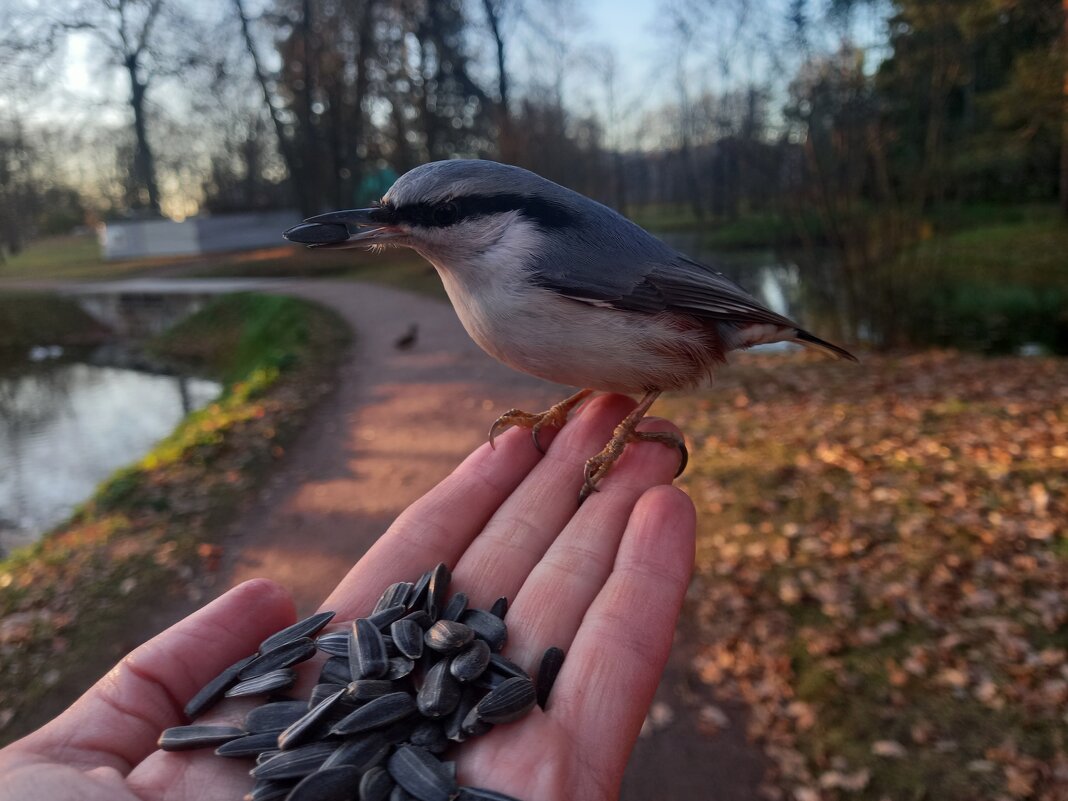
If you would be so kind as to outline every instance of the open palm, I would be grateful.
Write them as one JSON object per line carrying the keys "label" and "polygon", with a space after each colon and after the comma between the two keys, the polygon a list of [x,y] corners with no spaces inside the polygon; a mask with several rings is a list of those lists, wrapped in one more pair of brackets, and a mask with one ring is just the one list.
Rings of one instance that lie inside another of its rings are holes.
{"label": "open palm", "polygon": [[[654,442],[632,445],[594,496],[575,511],[584,461],[599,450],[634,402],[612,395],[586,404],[540,457],[525,431],[512,431],[500,438],[496,450],[483,445],[443,482],[405,511],[323,603],[343,620],[367,614],[386,584],[415,577],[440,560],[454,567],[451,589],[467,592],[473,606],[488,608],[499,595],[510,597],[506,655],[532,673],[547,646],[561,646],[568,654],[547,707],[462,746],[456,755],[460,784],[490,788],[529,801],[615,799],[624,768],[666,661],[693,558],[694,514],[687,496],[667,486],[677,466],[677,452]],[[283,590],[267,580],[255,580],[241,585],[132,653],[57,720],[0,752],[0,798],[227,800],[240,798],[250,787],[246,763],[220,759],[208,752],[165,753],[155,749],[160,731],[185,722],[181,705],[220,670],[254,650],[264,637],[294,620],[293,605]],[[239,720],[247,706],[235,702],[213,713],[214,718]],[[645,427],[665,430],[663,421],[648,420]]]}

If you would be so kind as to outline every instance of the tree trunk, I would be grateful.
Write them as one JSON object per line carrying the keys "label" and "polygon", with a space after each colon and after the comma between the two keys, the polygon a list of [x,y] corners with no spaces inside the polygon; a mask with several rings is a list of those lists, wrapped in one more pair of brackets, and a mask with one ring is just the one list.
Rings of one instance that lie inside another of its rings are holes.
{"label": "tree trunk", "polygon": [[1061,211],[1064,217],[1068,220],[1068,0],[1062,0],[1062,36],[1061,55],[1062,61],[1066,64],[1062,90],[1062,116],[1060,162],[1060,182],[1059,191]]}
{"label": "tree trunk", "polygon": [[138,61],[136,55],[128,55],[125,65],[130,77],[131,87],[131,104],[134,115],[134,125],[136,141],[133,168],[136,183],[148,193],[148,209],[154,215],[159,216],[161,212],[158,187],[156,181],[154,158],[147,137],[147,128],[144,108],[147,85],[141,81],[138,75]]}
{"label": "tree trunk", "polygon": [[283,123],[277,109],[273,103],[266,75],[262,67],[252,38],[247,16],[245,12],[242,0],[233,0],[238,16],[247,49],[252,59],[257,81],[261,89],[265,105],[273,123],[279,150],[288,171],[293,200],[298,204],[303,212],[307,213],[310,206],[304,198],[301,187],[302,183],[298,164],[290,141],[286,135]]}
{"label": "tree trunk", "polygon": [[514,164],[518,157],[518,148],[511,118],[509,102],[509,82],[506,67],[506,54],[505,43],[500,25],[500,10],[492,0],[484,0],[484,9],[495,44],[498,73],[498,99],[496,112],[498,120],[498,150],[502,161]]}

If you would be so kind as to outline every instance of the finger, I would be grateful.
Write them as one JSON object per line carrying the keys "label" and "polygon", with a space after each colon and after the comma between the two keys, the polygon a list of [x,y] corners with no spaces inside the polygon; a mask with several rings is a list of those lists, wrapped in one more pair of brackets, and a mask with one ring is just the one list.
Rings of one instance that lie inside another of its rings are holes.
{"label": "finger", "polygon": [[[568,649],[587,611],[611,573],[625,528],[637,501],[651,487],[671,483],[678,464],[678,451],[656,442],[637,442],[629,445],[602,485],[601,490],[586,501],[553,542],[544,556],[532,569],[509,610],[509,657],[533,674],[545,649],[552,646]],[[665,420],[650,419],[642,422],[642,430],[678,432]]]}
{"label": "finger", "polygon": [[542,460],[504,503],[464,554],[454,572],[454,579],[476,606],[487,606],[498,596],[514,597],[530,572],[578,509],[578,495],[583,479],[583,467],[587,459],[601,450],[612,434],[613,429],[635,405],[631,399],[620,395],[605,395],[592,400],[562,429]]}
{"label": "finger", "polygon": [[111,767],[125,774],[155,749],[158,736],[166,728],[187,723],[182,708],[188,699],[226,667],[254,651],[264,638],[294,621],[293,603],[285,589],[265,579],[254,579],[240,585],[130,653],[61,716],[12,746],[77,767]]}
{"label": "finger", "polygon": [[[542,458],[531,442],[529,431],[513,429],[497,437],[495,449],[485,444],[475,451],[449,476],[399,516],[387,531],[352,569],[324,603],[322,608],[337,611],[339,621],[366,614],[383,591],[391,582],[413,580],[441,561],[453,567],[494,513]],[[556,432],[546,429],[541,434],[543,442],[551,441]]]}
{"label": "finger", "polygon": [[621,776],[668,657],[675,626],[693,566],[695,513],[689,498],[677,488],[659,487],[648,491],[638,502],[625,531],[611,575],[589,609],[576,636],[554,688],[548,713],[574,732],[583,732],[584,764],[598,765],[605,776]]}

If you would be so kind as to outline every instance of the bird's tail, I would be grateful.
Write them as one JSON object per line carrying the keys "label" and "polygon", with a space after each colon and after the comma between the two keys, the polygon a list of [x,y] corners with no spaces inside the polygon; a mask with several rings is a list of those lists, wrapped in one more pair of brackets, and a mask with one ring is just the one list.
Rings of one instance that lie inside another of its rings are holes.
{"label": "bird's tail", "polygon": [[845,349],[817,337],[803,330],[798,329],[796,335],[792,341],[805,346],[821,350],[837,359],[844,359],[858,363],[858,359]]}

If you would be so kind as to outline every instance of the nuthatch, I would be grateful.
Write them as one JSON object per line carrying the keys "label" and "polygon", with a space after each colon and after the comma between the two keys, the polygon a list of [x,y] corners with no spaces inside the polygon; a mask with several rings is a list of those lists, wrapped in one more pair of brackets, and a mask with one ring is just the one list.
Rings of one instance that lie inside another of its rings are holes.
{"label": "nuthatch", "polygon": [[662,391],[694,388],[706,383],[731,350],[784,340],[817,347],[838,357],[856,360],[846,350],[812,335],[787,318],[771,311],[716,269],[687,258],[608,207],[523,169],[484,160],[449,160],[422,165],[399,178],[375,208],[323,213],[285,232],[288,240],[331,249],[373,246],[407,246],[434,265],[467,333],[490,355],[518,370],[582,390],[541,414],[510,410],[493,423],[489,439],[511,425],[530,427],[539,450],[538,431],[545,425],[562,426],[573,408],[595,390],[643,395],[637,407],[621,422],[605,449],[586,463],[582,499],[590,494],[630,440],[658,441],[680,449],[683,470],[687,457],[685,445],[674,433],[636,431],[636,426]]}

